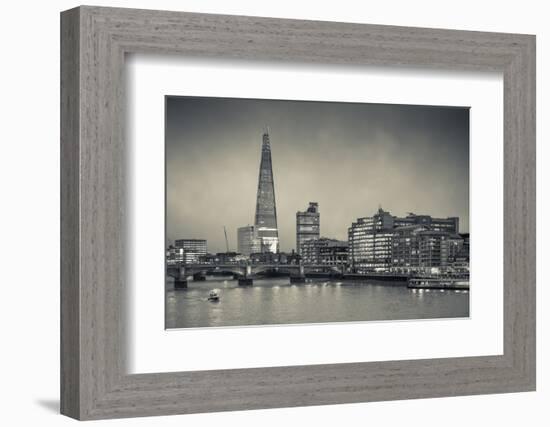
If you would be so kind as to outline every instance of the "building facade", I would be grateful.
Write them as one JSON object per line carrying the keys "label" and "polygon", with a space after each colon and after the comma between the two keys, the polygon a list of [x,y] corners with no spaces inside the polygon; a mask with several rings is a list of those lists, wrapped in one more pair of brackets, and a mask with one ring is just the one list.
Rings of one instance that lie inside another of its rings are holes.
{"label": "building facade", "polygon": [[469,263],[470,259],[470,237],[469,233],[461,233],[460,236],[462,239],[462,244],[455,256],[454,258],[454,262],[467,263]]}
{"label": "building facade", "polygon": [[176,248],[175,246],[171,245],[167,248],[166,253],[166,262],[169,266],[170,265],[180,264],[184,262],[184,252],[182,248]]}
{"label": "building facade", "polygon": [[255,226],[248,225],[243,227],[239,227],[237,230],[237,247],[238,252],[246,256],[250,256],[252,253],[256,253],[261,252],[262,247],[260,238],[258,236]]}
{"label": "building facade", "polygon": [[206,255],[207,251],[207,241],[203,239],[179,239],[174,241],[174,247],[172,251],[174,255],[176,262],[180,262],[186,264],[191,264],[199,262],[200,257]]}
{"label": "building facade", "polygon": [[270,142],[269,131],[266,130],[262,138],[262,147],[259,173],[255,219],[254,223],[261,247],[260,252],[266,252],[277,253],[279,249],[279,243],[277,221],[276,207]]}
{"label": "building facade", "polygon": [[298,211],[296,214],[296,251],[299,255],[301,252],[301,247],[304,242],[312,240],[318,240],[320,236],[320,215],[317,202],[309,202],[308,208],[304,212]]}
{"label": "building facade", "polygon": [[348,262],[348,242],[329,238],[321,238],[317,239],[311,239],[302,243],[302,253],[300,254],[302,263],[306,265],[332,265],[345,266]]}
{"label": "building facade", "polygon": [[428,228],[424,226],[411,225],[395,228],[392,239],[392,270],[403,273],[407,273],[418,270],[420,264],[420,253],[419,234]]}
{"label": "building facade", "polygon": [[434,231],[443,231],[455,234],[459,232],[459,217],[438,218],[434,218],[428,215],[418,215],[414,213],[408,213],[406,217],[394,217],[394,227],[400,227],[413,225],[424,226]]}
{"label": "building facade", "polygon": [[348,228],[349,258],[351,267],[358,272],[376,271],[380,272],[399,271],[404,272],[434,267],[445,268],[451,265],[453,260],[453,254],[458,252],[461,245],[461,238],[458,234],[459,221],[458,217],[440,218],[434,218],[428,215],[418,215],[410,212],[406,217],[397,217],[380,208],[372,217],[359,218]]}
{"label": "building facade", "polygon": [[392,271],[401,273],[420,272],[429,273],[455,270],[462,271],[462,268],[457,269],[456,260],[464,245],[464,239],[458,234],[445,231],[433,230],[423,226],[406,226],[396,228],[394,231],[392,245]]}
{"label": "building facade", "polygon": [[463,233],[459,235],[461,240],[460,244],[453,248],[452,253],[451,251],[453,269],[458,273],[469,273],[470,251],[470,237],[469,233]]}
{"label": "building facade", "polygon": [[395,219],[390,213],[379,208],[377,212],[371,217],[358,218],[348,229],[349,257],[350,266],[358,272],[375,271],[385,271],[391,267],[392,240]]}
{"label": "building facade", "polygon": [[328,244],[320,245],[319,250],[319,260],[322,265],[347,266],[348,264],[348,242],[340,240],[332,239],[328,239]]}
{"label": "building facade", "polygon": [[433,230],[428,230],[419,233],[419,258],[420,266],[424,268],[439,268],[444,269],[449,266],[450,242],[450,237],[449,232]]}

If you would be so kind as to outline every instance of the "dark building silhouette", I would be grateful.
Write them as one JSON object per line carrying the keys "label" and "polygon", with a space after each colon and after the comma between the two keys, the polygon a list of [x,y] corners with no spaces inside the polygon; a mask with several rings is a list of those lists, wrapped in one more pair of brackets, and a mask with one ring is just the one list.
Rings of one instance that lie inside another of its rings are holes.
{"label": "dark building silhouette", "polygon": [[261,159],[259,173],[256,208],[255,219],[255,225],[257,236],[260,242],[261,248],[261,252],[268,252],[277,253],[279,249],[279,244],[276,209],[274,185],[269,131],[267,128],[262,139],[262,144]]}

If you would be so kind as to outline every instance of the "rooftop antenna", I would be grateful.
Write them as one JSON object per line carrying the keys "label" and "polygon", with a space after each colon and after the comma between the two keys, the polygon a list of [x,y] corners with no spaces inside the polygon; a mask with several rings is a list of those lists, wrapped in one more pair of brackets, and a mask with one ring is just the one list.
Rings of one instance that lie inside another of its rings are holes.
{"label": "rooftop antenna", "polygon": [[226,252],[229,252],[228,239],[225,225],[223,226],[224,230],[225,239],[226,247]]}

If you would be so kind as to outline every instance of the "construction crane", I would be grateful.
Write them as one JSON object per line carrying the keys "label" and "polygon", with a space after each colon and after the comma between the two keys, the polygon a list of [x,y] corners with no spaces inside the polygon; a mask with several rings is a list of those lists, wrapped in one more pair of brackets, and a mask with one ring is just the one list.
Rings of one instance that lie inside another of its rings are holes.
{"label": "construction crane", "polygon": [[230,252],[229,251],[228,239],[225,225],[223,226],[224,230],[225,239],[226,247],[226,252]]}

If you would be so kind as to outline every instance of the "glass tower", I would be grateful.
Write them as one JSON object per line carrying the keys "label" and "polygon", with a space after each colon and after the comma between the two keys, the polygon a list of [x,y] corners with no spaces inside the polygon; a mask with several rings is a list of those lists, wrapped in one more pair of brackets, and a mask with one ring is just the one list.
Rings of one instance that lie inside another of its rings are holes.
{"label": "glass tower", "polygon": [[255,225],[257,234],[261,247],[261,252],[268,252],[277,253],[279,249],[279,244],[276,209],[274,185],[270,141],[268,127],[262,136],[262,147],[259,173],[255,219]]}

